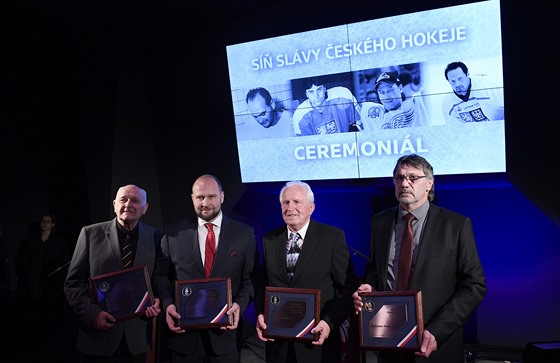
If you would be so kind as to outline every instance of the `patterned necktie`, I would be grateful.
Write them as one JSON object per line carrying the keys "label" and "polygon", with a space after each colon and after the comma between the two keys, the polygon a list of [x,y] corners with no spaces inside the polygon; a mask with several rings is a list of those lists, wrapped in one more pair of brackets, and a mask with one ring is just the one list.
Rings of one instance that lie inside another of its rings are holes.
{"label": "patterned necktie", "polygon": [[397,280],[397,290],[408,290],[410,278],[410,274],[412,262],[413,242],[413,233],[412,222],[415,218],[410,212],[403,217],[406,221],[406,225],[403,233],[399,256],[399,266]]}
{"label": "patterned necktie", "polygon": [[287,273],[291,282],[294,276],[295,267],[300,253],[301,253],[301,248],[297,243],[300,239],[299,233],[290,233],[289,239],[286,244],[287,258]]}
{"label": "patterned necktie", "polygon": [[130,234],[126,234],[125,237],[121,251],[122,260],[124,269],[131,267],[132,267],[133,263],[133,251],[132,238]]}
{"label": "patterned necktie", "polygon": [[216,251],[216,240],[215,235],[213,229],[213,223],[206,223],[206,225],[208,232],[206,239],[205,248],[205,264],[204,262],[206,277],[209,278],[212,268]]}

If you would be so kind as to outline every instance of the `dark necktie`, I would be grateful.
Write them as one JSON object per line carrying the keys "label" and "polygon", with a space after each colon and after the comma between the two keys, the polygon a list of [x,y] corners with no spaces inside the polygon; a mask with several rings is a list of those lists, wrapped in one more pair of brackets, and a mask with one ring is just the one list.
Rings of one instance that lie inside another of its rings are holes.
{"label": "dark necktie", "polygon": [[121,250],[121,254],[123,263],[123,267],[124,269],[132,267],[133,263],[133,251],[132,238],[130,234],[126,234],[125,237],[122,249]]}
{"label": "dark necktie", "polygon": [[299,241],[300,237],[299,233],[290,233],[289,238],[286,245],[287,255],[287,273],[291,282],[294,276],[295,267],[300,253],[301,253],[301,249],[297,242]]}
{"label": "dark necktie", "polygon": [[401,246],[399,256],[399,265],[397,285],[397,290],[408,290],[412,262],[413,242],[413,233],[412,222],[415,218],[410,212],[403,217],[406,221],[406,225],[402,237]]}
{"label": "dark necktie", "polygon": [[206,277],[208,278],[212,269],[213,264],[216,251],[216,241],[212,223],[206,223],[206,225],[208,232],[206,239],[205,248],[205,269]]}

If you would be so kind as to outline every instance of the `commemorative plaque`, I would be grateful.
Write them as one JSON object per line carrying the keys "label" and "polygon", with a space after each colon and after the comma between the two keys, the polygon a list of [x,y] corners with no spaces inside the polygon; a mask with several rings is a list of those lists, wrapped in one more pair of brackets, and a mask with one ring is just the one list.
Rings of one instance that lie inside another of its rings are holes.
{"label": "commemorative plaque", "polygon": [[362,349],[400,351],[419,351],[422,342],[423,326],[423,316],[421,296],[421,291],[393,291],[389,292],[378,292],[360,293],[363,304],[360,314],[360,344]]}
{"label": "commemorative plaque", "polygon": [[320,320],[320,290],[310,289],[266,287],[265,295],[265,322],[268,328],[263,333],[263,337],[277,339],[277,338],[310,341],[317,340],[317,335],[310,332]]}
{"label": "commemorative plaque", "polygon": [[93,301],[97,304],[105,311],[111,314],[116,320],[124,320],[143,315],[145,310],[152,305],[154,299],[147,267],[143,265],[93,277],[90,279]]}
{"label": "commemorative plaque", "polygon": [[175,321],[175,325],[184,329],[203,328],[213,328],[231,325],[231,322],[226,312],[232,305],[231,280],[228,276],[228,278],[217,278],[176,281],[175,287],[176,305],[181,318]]}

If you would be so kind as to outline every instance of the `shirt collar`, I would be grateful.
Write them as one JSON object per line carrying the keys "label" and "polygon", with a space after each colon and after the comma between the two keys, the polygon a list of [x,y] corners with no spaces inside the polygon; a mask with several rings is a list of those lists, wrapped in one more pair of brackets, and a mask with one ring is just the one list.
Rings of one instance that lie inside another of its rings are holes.
{"label": "shirt collar", "polygon": [[409,212],[405,210],[400,206],[399,207],[399,222],[401,222],[402,221],[404,216],[409,213],[413,214],[414,216],[417,220],[421,219],[426,216],[427,213],[430,205],[430,203],[427,199],[424,203],[417,208],[412,211]]}
{"label": "shirt collar", "polygon": [[287,232],[289,237],[290,233],[299,233],[300,236],[302,240],[305,240],[305,236],[307,232],[310,222],[310,220],[308,220],[306,224],[298,231],[291,231],[287,226]]}
{"label": "shirt collar", "polygon": [[136,226],[136,227],[129,231],[125,229],[122,225],[117,222],[116,222],[119,233],[122,237],[126,236],[127,234],[133,237],[137,240],[138,240],[139,228],[139,222]]}
{"label": "shirt collar", "polygon": [[199,226],[203,226],[207,223],[212,223],[213,225],[218,227],[221,228],[221,226],[223,219],[223,215],[221,210],[218,215],[213,220],[209,221],[207,221],[199,217],[197,218],[198,220],[198,224]]}

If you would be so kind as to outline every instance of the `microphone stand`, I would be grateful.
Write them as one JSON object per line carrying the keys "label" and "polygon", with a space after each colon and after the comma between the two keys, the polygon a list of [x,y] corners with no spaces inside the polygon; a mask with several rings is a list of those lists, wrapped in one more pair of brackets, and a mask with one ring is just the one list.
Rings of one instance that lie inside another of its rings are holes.
{"label": "microphone stand", "polygon": [[366,255],[358,250],[353,248],[354,247],[349,246],[347,247],[354,253],[352,254],[365,258],[363,259],[369,260],[369,256]]}
{"label": "microphone stand", "polygon": [[[353,338],[357,333],[357,329],[356,327],[358,323],[356,322],[356,318],[351,317],[347,319],[348,324],[343,328],[341,325],[341,329],[345,330],[348,336],[352,335]],[[369,256],[368,256],[360,251],[350,246],[348,246],[349,250],[351,250],[353,254],[353,255],[362,257],[366,260],[369,260]],[[366,362],[366,351],[362,350],[358,359],[361,362]],[[354,344],[358,345],[357,342]]]}
{"label": "microphone stand", "polygon": [[57,273],[61,270],[68,266],[71,262],[71,260],[69,261],[56,269],[50,273],[49,272],[48,277],[50,277]]}

